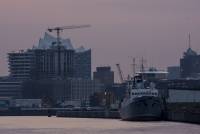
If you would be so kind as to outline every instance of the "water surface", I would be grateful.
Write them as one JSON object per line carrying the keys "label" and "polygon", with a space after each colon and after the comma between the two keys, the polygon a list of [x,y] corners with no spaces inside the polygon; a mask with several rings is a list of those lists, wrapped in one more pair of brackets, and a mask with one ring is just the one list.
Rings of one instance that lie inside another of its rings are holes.
{"label": "water surface", "polygon": [[116,119],[98,119],[76,118],[65,118],[49,117],[51,118],[45,117],[0,117],[0,134],[199,134],[200,132],[200,126],[195,124],[180,123],[172,122],[163,122],[165,121],[157,122],[131,122],[123,121]]}

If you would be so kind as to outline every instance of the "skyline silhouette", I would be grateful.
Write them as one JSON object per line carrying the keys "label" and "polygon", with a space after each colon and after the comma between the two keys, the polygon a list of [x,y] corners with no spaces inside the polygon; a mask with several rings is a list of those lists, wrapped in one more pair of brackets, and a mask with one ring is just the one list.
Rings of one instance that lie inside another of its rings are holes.
{"label": "skyline silhouette", "polygon": [[132,57],[140,58],[143,57],[147,60],[148,67],[154,66],[164,70],[167,66],[179,64],[179,60],[188,47],[188,33],[191,33],[191,47],[200,54],[200,37],[200,26],[199,7],[200,1],[194,0],[167,0],[169,1],[151,0],[150,1],[144,0],[136,1],[138,0],[91,0],[77,1],[71,0],[60,0],[56,1],[50,0],[45,0],[41,1],[37,0],[18,0],[14,2],[11,0],[2,0],[0,3],[0,15],[1,19],[0,24],[0,38],[1,42],[0,57],[0,75],[4,75],[8,74],[7,57],[8,52],[31,48],[33,45],[37,45],[40,37],[42,37],[48,27],[82,24],[90,24],[93,26],[88,29],[68,31],[62,33],[62,38],[71,38],[73,46],[77,48],[83,45],[87,48],[92,48],[92,56],[93,69],[94,71],[96,66],[108,65],[112,66],[112,70],[116,71],[115,63],[120,63],[126,77],[128,73],[131,74]]}

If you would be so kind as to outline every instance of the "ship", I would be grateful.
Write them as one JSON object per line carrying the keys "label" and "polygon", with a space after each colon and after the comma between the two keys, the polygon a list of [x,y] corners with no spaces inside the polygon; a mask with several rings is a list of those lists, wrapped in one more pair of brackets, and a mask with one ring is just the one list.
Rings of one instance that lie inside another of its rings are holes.
{"label": "ship", "polygon": [[159,120],[161,119],[163,106],[161,98],[159,97],[159,93],[157,89],[156,90],[155,85],[154,83],[150,83],[150,84],[144,80],[143,79],[141,75],[137,75],[139,76],[134,76],[131,80],[127,81],[127,91],[126,96],[121,103],[120,114],[122,120],[126,120],[133,121],[131,120],[142,121],[150,121]]}

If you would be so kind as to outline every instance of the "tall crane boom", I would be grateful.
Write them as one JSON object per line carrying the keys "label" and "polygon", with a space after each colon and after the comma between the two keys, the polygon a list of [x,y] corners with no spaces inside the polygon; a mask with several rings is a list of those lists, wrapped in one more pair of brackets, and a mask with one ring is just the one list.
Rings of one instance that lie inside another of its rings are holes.
{"label": "tall crane boom", "polygon": [[124,83],[124,79],[123,74],[120,67],[120,64],[116,64],[119,74],[121,83]]}
{"label": "tall crane boom", "polygon": [[85,28],[90,27],[90,25],[72,25],[70,26],[56,27],[52,28],[48,28],[48,31],[51,32],[56,31],[57,37],[57,43],[55,44],[60,45],[61,44],[60,39],[60,32],[67,29],[72,29]]}
{"label": "tall crane boom", "polygon": [[72,26],[68,26],[58,27],[50,28],[48,29],[49,31],[50,32],[54,30],[58,30],[61,31],[59,30],[72,29],[83,28],[90,27],[90,25],[70,25]]}

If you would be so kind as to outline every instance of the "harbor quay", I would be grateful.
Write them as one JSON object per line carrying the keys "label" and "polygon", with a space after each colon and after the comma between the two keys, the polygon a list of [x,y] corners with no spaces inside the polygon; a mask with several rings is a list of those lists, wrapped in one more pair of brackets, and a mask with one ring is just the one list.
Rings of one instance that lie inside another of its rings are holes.
{"label": "harbor quay", "polygon": [[12,108],[14,109],[9,109],[0,111],[0,116],[47,116],[52,117],[50,116],[65,117],[82,118],[109,118],[118,119],[120,118],[118,110],[108,110],[104,109],[100,110],[87,110],[87,108],[76,109],[62,108]]}
{"label": "harbor quay", "polygon": [[[5,110],[5,109],[0,111],[0,115],[1,117],[8,116],[26,116],[35,117],[33,116],[50,117],[69,118],[89,118],[108,119],[120,119],[120,112],[117,110],[109,110],[103,109],[99,110],[83,108],[84,109],[77,109],[77,108],[73,110],[74,109],[64,108],[20,108],[16,108],[14,109],[9,109]],[[164,112],[161,119],[159,120],[166,121],[184,122],[200,124],[200,113],[196,112],[182,111],[173,111],[169,110]]]}

